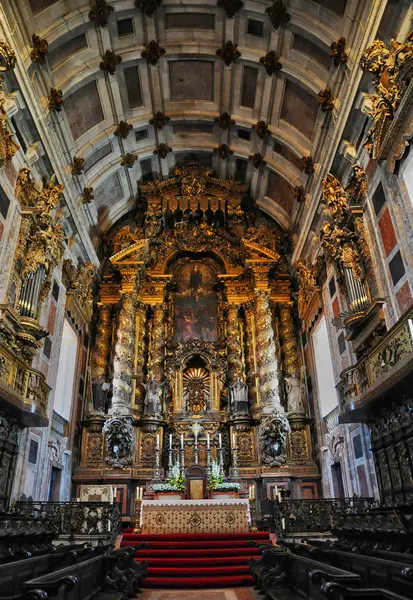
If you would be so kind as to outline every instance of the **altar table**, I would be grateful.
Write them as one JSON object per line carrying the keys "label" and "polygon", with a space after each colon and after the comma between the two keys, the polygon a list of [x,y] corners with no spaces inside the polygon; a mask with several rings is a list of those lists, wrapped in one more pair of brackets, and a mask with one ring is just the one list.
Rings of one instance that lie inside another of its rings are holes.
{"label": "altar table", "polygon": [[202,533],[245,533],[249,531],[250,521],[250,508],[248,499],[206,499],[202,500],[142,500],[141,521],[142,533],[147,534]]}

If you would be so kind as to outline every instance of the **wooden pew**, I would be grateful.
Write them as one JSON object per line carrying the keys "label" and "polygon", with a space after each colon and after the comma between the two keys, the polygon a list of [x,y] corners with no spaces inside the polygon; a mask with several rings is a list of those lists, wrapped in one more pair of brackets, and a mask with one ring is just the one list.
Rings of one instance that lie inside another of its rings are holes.
{"label": "wooden pew", "polygon": [[321,585],[327,581],[333,581],[356,587],[360,585],[361,580],[359,576],[344,570],[292,553],[276,551],[266,548],[264,552],[264,560],[260,563],[261,559],[249,559],[250,570],[257,588],[263,590],[267,598],[274,600],[288,600],[297,598],[297,594],[312,600],[321,600]]}
{"label": "wooden pew", "polygon": [[306,544],[298,544],[287,542],[282,543],[293,552],[300,555],[316,557],[318,561],[334,566],[359,575],[365,587],[370,588],[378,586],[383,589],[388,589],[397,594],[404,594],[409,597],[413,597],[413,565],[406,562],[393,561],[374,556],[341,551],[330,547],[326,549],[321,546],[313,547]]}
{"label": "wooden pew", "polygon": [[385,589],[379,588],[367,588],[361,589],[347,588],[335,582],[327,582],[321,588],[321,593],[324,598],[335,600],[345,600],[353,598],[360,600],[410,600],[410,598],[397,594]]}

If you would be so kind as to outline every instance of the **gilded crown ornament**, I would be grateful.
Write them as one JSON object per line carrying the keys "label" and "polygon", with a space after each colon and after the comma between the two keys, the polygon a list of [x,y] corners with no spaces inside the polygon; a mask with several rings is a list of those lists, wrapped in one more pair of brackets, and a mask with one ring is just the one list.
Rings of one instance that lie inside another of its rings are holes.
{"label": "gilded crown ornament", "polygon": [[279,58],[274,51],[269,51],[266,55],[260,58],[259,62],[263,64],[268,75],[271,76],[275,74],[278,71],[282,69],[282,65],[279,61]]}
{"label": "gilded crown ornament", "polygon": [[10,47],[4,40],[0,40],[0,72],[8,71],[14,69],[16,64],[16,56],[14,51]]}
{"label": "gilded crown ornament", "polygon": [[71,168],[71,174],[74,176],[78,176],[82,174],[84,169],[84,162],[85,162],[84,158],[75,156],[72,163]]}
{"label": "gilded crown ornament", "polygon": [[171,148],[165,143],[159,143],[153,153],[154,155],[158,155],[161,159],[165,159],[166,158],[168,153],[172,152],[172,148]]}
{"label": "gilded crown ornament", "polygon": [[306,198],[306,194],[303,186],[296,186],[294,189],[294,194],[295,200],[299,203],[305,202]]}
{"label": "gilded crown ornament", "polygon": [[340,37],[337,41],[332,43],[330,47],[331,51],[330,55],[333,59],[334,66],[339,68],[339,66],[347,63],[348,57],[347,53],[345,51],[346,44],[346,40],[344,37]]}
{"label": "gilded crown ornament", "polygon": [[46,39],[43,39],[39,36],[33,34],[32,39],[32,49],[30,53],[30,57],[32,61],[44,65],[46,57],[48,53],[48,43]]}
{"label": "gilded crown ornament", "polygon": [[254,155],[250,155],[248,159],[252,161],[253,167],[258,170],[261,166],[265,166],[266,165],[266,161],[262,157],[261,153],[255,153]]}
{"label": "gilded crown ornament", "polygon": [[241,53],[237,50],[238,46],[231,41],[227,41],[216,51],[216,55],[221,57],[224,62],[226,66],[230,66],[233,62],[241,56]]}
{"label": "gilded crown ornament", "polygon": [[138,155],[129,152],[122,156],[121,161],[121,166],[123,166],[129,168],[133,168],[133,167],[135,163],[138,159]]}
{"label": "gilded crown ornament", "polygon": [[217,153],[220,159],[223,160],[227,160],[229,156],[233,154],[233,151],[230,149],[228,145],[224,144],[220,144],[217,148],[214,149],[214,153]]}
{"label": "gilded crown ornament", "polygon": [[252,127],[255,131],[257,135],[260,139],[264,139],[267,137],[271,135],[271,132],[265,122],[266,121],[260,120]]}
{"label": "gilded crown ornament", "polygon": [[318,104],[320,105],[323,112],[332,112],[334,108],[334,98],[332,92],[330,88],[326,87],[325,89],[320,91],[317,95],[318,95]]}
{"label": "gilded crown ornament", "polygon": [[141,9],[144,14],[149,17],[152,17],[158,7],[162,5],[162,0],[136,0],[135,3],[136,8],[137,8]]}
{"label": "gilded crown ornament", "polygon": [[125,121],[121,120],[118,125],[115,131],[114,130],[114,135],[121,138],[122,139],[126,139],[131,131],[133,130],[133,125],[128,123]]}
{"label": "gilded crown ornament", "polygon": [[244,4],[241,0],[218,0],[217,5],[219,7],[223,9],[229,18],[233,18],[236,13],[237,12],[243,8]]}
{"label": "gilded crown ornament", "polygon": [[165,125],[170,121],[170,117],[166,116],[163,112],[159,111],[157,111],[150,120],[149,123],[159,130],[162,130]]}
{"label": "gilded crown ornament", "polygon": [[154,39],[152,41],[145,45],[145,49],[141,53],[142,58],[146,58],[147,62],[152,65],[156,65],[160,57],[165,55],[166,51]]}
{"label": "gilded crown ornament", "polygon": [[310,156],[307,157],[303,156],[302,158],[303,170],[305,174],[310,175],[314,173],[315,171],[315,164],[312,157]]}
{"label": "gilded crown ornament", "polygon": [[214,121],[220,128],[224,130],[228,130],[231,126],[235,124],[235,120],[231,118],[230,114],[226,112],[223,112],[220,116],[215,118]]}
{"label": "gilded crown ornament", "polygon": [[3,86],[3,79],[0,75],[0,167],[2,167],[6,161],[10,161],[16,153],[20,146],[14,141],[11,133],[8,129],[7,122],[7,114],[4,107],[6,100],[6,95]]}
{"label": "gilded crown ornament", "polygon": [[114,8],[104,0],[96,0],[95,4],[89,13],[89,20],[93,21],[102,28],[107,27],[108,23],[108,19],[111,13],[114,12]]}
{"label": "gilded crown ornament", "polygon": [[285,24],[290,21],[290,15],[287,10],[283,1],[284,0],[275,0],[271,6],[266,9],[265,13],[269,16],[274,29],[278,29],[281,25]]}
{"label": "gilded crown ornament", "polygon": [[60,112],[62,110],[64,102],[63,98],[63,94],[61,90],[57,90],[56,88],[51,88],[50,90],[50,94],[48,97],[48,107],[50,111]]}
{"label": "gilded crown ornament", "polygon": [[93,191],[93,187],[84,187],[81,197],[82,204],[90,204],[94,198]]}
{"label": "gilded crown ornament", "polygon": [[99,68],[103,71],[107,72],[112,75],[114,75],[116,71],[116,66],[122,61],[122,57],[109,50],[107,50],[103,57],[101,62],[99,64]]}

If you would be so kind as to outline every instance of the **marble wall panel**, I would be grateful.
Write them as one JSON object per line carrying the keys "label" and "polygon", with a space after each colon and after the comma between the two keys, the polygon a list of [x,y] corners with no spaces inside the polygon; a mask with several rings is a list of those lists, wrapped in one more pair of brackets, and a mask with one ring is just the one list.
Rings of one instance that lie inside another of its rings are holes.
{"label": "marble wall panel", "polygon": [[75,140],[79,138],[85,133],[104,119],[103,111],[97,87],[97,82],[94,79],[77,90],[65,99],[64,108],[67,119],[72,133]]}
{"label": "marble wall panel", "polygon": [[169,62],[169,75],[171,95],[171,101],[176,102],[196,100],[207,101],[213,101],[214,75],[214,66],[212,61],[188,60],[178,60]]}
{"label": "marble wall panel", "polygon": [[413,299],[411,293],[410,286],[407,280],[396,294],[397,301],[399,306],[400,312],[402,314],[412,305]]}
{"label": "marble wall panel", "polygon": [[314,42],[307,38],[296,33],[293,37],[292,49],[302,53],[309,57],[320,64],[329,71],[332,61],[330,54],[330,50],[326,46],[323,48]]}
{"label": "marble wall panel", "polygon": [[279,174],[275,172],[270,172],[269,181],[266,195],[273,199],[278,204],[289,214],[291,214],[294,201],[294,191],[292,186]]}
{"label": "marble wall panel", "polygon": [[311,139],[318,112],[318,102],[316,97],[298,84],[293,81],[286,79],[284,95],[280,118],[299,130],[306,138]]}
{"label": "marble wall panel", "polygon": [[383,243],[383,246],[387,257],[393,249],[397,243],[397,239],[393,225],[391,216],[388,208],[386,208],[378,222],[380,230]]}
{"label": "marble wall panel", "polygon": [[96,188],[94,193],[95,199],[94,201],[99,213],[114,204],[123,197],[123,192],[119,177],[118,172],[115,172]]}

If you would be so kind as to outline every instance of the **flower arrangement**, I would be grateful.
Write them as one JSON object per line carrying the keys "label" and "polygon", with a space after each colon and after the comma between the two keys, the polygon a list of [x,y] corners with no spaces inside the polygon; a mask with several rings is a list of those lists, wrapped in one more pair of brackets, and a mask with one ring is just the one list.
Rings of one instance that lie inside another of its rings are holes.
{"label": "flower arrangement", "polygon": [[157,484],[153,484],[152,488],[155,493],[164,492],[175,492],[179,490],[169,483],[155,483]]}
{"label": "flower arrangement", "polygon": [[209,490],[216,490],[218,485],[222,484],[224,480],[223,479],[222,475],[220,473],[220,469],[218,463],[214,460],[212,460],[211,467],[211,473],[209,479]]}
{"label": "flower arrangement", "polygon": [[185,488],[185,480],[180,471],[180,467],[179,462],[175,462],[172,468],[172,476],[168,483],[164,483],[154,484],[152,488],[155,493],[162,492],[182,492]]}
{"label": "flower arrangement", "polygon": [[215,491],[228,491],[240,492],[241,486],[239,483],[235,482],[223,482],[218,484],[217,484],[214,490]]}

